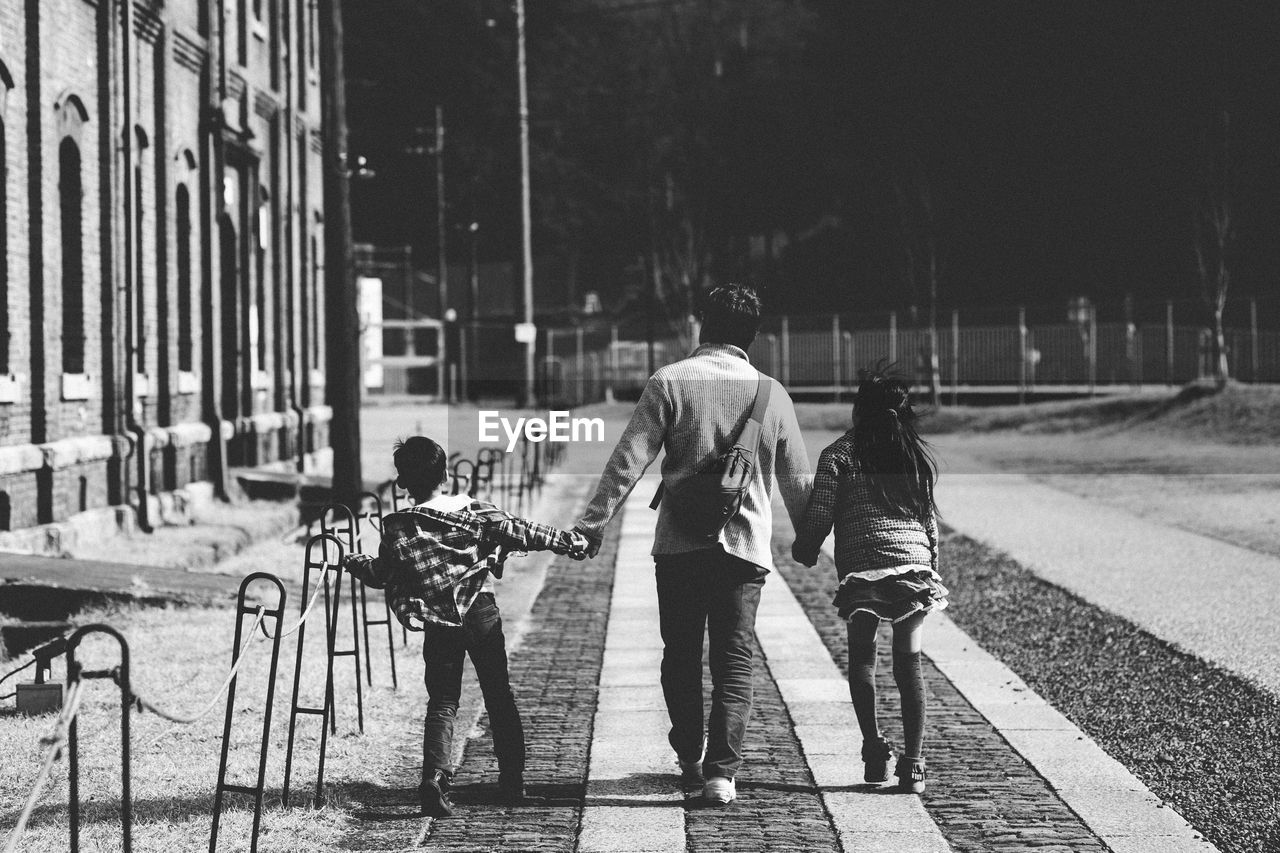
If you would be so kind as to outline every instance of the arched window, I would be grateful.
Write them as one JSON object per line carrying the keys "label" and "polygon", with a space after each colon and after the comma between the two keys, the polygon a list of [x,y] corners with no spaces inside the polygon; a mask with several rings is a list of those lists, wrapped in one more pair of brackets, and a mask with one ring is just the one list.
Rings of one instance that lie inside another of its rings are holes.
{"label": "arched window", "polygon": [[83,374],[85,369],[84,285],[83,264],[83,201],[80,148],[73,138],[65,137],[59,146],[59,186],[61,231],[62,359],[62,373]]}
{"label": "arched window", "polygon": [[175,207],[176,223],[176,246],[178,349],[178,370],[184,372],[193,372],[193,317],[191,260],[192,248],[192,225],[190,192],[185,184],[179,184],[176,191]]}

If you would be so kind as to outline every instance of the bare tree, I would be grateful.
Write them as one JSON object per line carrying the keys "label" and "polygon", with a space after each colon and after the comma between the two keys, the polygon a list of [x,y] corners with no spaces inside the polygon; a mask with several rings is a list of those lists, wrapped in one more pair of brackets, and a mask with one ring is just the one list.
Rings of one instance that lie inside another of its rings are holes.
{"label": "bare tree", "polygon": [[1194,244],[1201,297],[1211,316],[1211,342],[1214,378],[1219,389],[1230,381],[1223,320],[1230,282],[1230,254],[1234,235],[1231,204],[1231,184],[1229,138],[1229,112],[1223,108],[1217,130],[1221,139],[1212,139],[1214,128],[1206,136],[1207,159],[1202,173],[1195,213]]}
{"label": "bare tree", "polygon": [[927,287],[928,299],[927,357],[929,376],[931,405],[938,406],[941,400],[941,382],[937,324],[937,311],[939,268],[937,222],[930,184],[922,166],[917,160],[913,167],[910,187],[905,187],[902,178],[894,179],[894,188],[897,199],[902,229],[907,278],[914,304],[916,294]]}

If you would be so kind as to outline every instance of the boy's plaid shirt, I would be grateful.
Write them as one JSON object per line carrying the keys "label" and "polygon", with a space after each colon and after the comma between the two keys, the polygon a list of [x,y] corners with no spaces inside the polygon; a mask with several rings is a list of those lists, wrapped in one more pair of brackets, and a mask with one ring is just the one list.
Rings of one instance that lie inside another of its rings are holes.
{"label": "boy's plaid shirt", "polygon": [[386,589],[387,598],[399,621],[411,630],[420,630],[425,622],[461,627],[464,615],[481,592],[489,573],[500,576],[504,561],[510,553],[549,550],[559,554],[584,553],[587,544],[584,536],[513,516],[488,503],[476,500],[460,512],[444,512],[421,505],[385,517],[378,557],[355,553],[344,558],[344,568],[369,586]]}

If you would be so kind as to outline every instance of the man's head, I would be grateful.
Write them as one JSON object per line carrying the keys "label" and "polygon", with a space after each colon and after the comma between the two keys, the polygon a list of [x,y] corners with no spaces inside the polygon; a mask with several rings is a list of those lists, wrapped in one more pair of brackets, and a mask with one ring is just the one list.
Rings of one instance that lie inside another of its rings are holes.
{"label": "man's head", "polygon": [[420,502],[429,498],[444,481],[446,477],[447,457],[442,447],[426,436],[413,436],[396,443],[393,452],[393,461],[397,471],[396,485],[408,492],[415,501]]}
{"label": "man's head", "polygon": [[701,324],[700,342],[728,344],[747,350],[754,340],[760,327],[761,301],[753,289],[743,285],[729,284],[712,288],[703,295],[698,313]]}

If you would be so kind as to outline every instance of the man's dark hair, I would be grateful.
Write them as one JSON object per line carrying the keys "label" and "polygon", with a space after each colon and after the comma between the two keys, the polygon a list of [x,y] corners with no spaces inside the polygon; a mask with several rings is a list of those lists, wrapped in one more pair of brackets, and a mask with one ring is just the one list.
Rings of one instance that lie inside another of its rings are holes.
{"label": "man's dark hair", "polygon": [[761,302],[753,287],[737,284],[729,284],[715,287],[704,293],[700,303],[698,315],[702,325],[700,336],[703,343],[724,343],[747,349],[755,339],[760,327]]}
{"label": "man's dark hair", "polygon": [[395,442],[393,453],[393,461],[397,471],[397,485],[415,495],[425,494],[434,491],[443,483],[446,477],[447,457],[442,447],[430,438],[423,436],[414,436]]}

